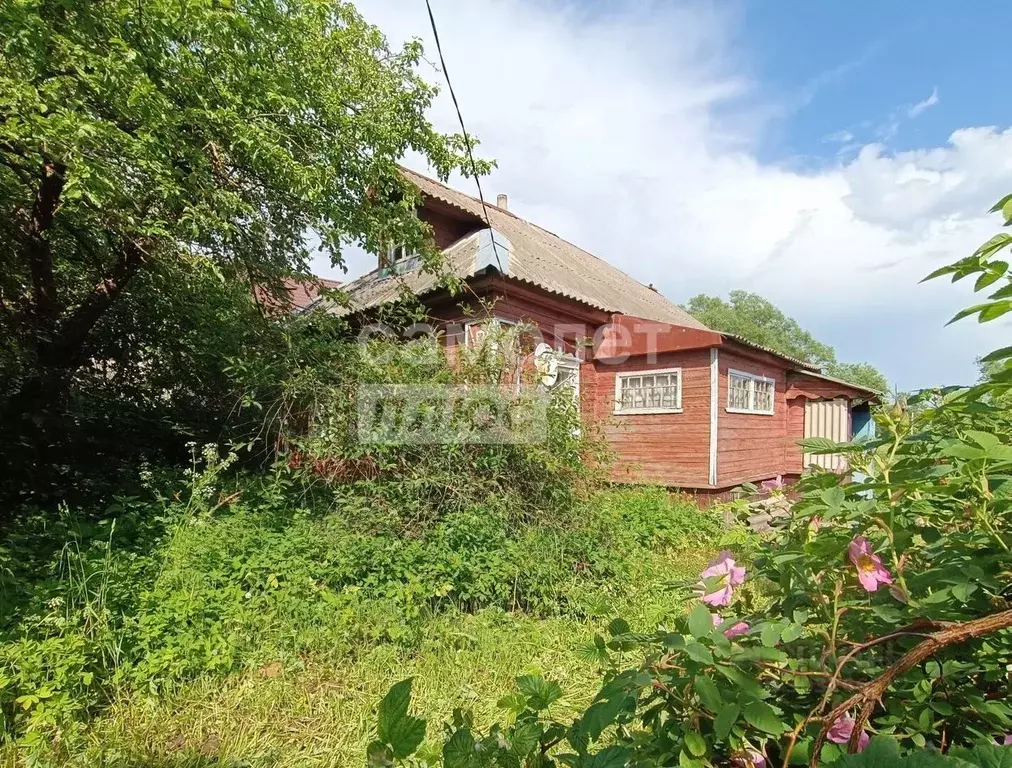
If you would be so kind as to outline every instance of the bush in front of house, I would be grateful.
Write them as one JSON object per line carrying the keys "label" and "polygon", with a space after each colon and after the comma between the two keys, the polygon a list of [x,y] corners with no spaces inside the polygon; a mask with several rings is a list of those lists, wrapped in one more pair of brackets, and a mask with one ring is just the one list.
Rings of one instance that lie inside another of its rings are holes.
{"label": "bush in front of house", "polygon": [[[348,437],[340,396],[368,377],[467,384],[497,380],[495,359],[454,368],[423,339],[413,349],[393,342],[373,343],[368,362],[346,336],[322,337],[316,322],[305,320],[290,329],[293,349],[303,342],[316,351],[296,356],[304,367],[285,369],[291,378],[261,372],[259,393],[252,387],[243,408],[269,414],[261,418],[272,439],[256,441],[243,457],[213,445],[193,447],[189,470],[145,468],[139,495],[118,498],[103,510],[61,508],[56,525],[51,510],[23,510],[8,531],[0,640],[0,707],[4,715],[4,738],[36,753],[68,758],[86,737],[88,720],[114,700],[133,695],[170,693],[189,680],[274,665],[299,669],[308,657],[337,663],[383,642],[415,648],[427,617],[436,613],[490,609],[579,618],[611,614],[644,578],[669,567],[662,552],[689,546],[713,547],[725,531],[717,518],[662,490],[603,490],[582,462],[594,436],[581,430],[572,401],[549,397],[545,441],[528,444],[363,446]],[[374,469],[338,477],[319,469],[319,463]],[[319,420],[310,424],[301,411],[311,390]],[[279,398],[260,410],[253,396],[271,389]],[[658,594],[655,610],[679,610],[677,601]],[[265,442],[273,447],[267,466],[258,467]],[[286,417],[272,423],[280,402]]]}

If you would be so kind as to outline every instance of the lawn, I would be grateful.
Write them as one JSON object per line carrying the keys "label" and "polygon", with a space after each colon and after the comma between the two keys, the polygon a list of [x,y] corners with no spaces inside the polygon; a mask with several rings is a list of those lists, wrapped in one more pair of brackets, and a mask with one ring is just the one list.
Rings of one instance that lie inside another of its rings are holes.
{"label": "lawn", "polygon": [[46,694],[23,709],[23,738],[4,747],[4,762],[92,766],[341,766],[361,764],[373,733],[376,704],[394,682],[415,677],[413,711],[429,720],[428,740],[438,744],[442,724],[458,707],[471,710],[479,726],[505,719],[497,701],[515,690],[516,676],[536,673],[560,684],[565,694],[552,711],[563,717],[587,707],[599,687],[601,671],[585,650],[614,617],[623,616],[635,630],[650,631],[684,612],[685,594],[677,586],[695,578],[716,549],[744,544],[741,531],[725,529],[718,517],[657,489],[599,492],[572,521],[512,525],[488,507],[481,516],[456,512],[421,535],[355,532],[341,513],[286,512],[282,503],[260,500],[209,515],[188,513],[153,538],[150,553],[124,535],[118,546],[100,538],[59,554],[57,572],[80,572],[77,580],[38,581],[39,598],[26,599],[24,611],[33,633],[1,646],[14,677],[5,681],[17,714],[17,694]]}
{"label": "lawn", "polygon": [[[363,764],[378,701],[393,682],[414,676],[414,710],[429,720],[428,738],[438,737],[440,725],[458,706],[472,711],[478,724],[489,724],[504,717],[495,702],[513,690],[516,676],[535,672],[561,684],[566,695],[554,706],[557,714],[577,713],[591,701],[600,683],[599,669],[582,658],[581,649],[607,624],[608,618],[538,617],[488,608],[473,614],[455,612],[426,619],[417,648],[385,642],[349,655],[344,662],[324,662],[305,657],[287,665],[276,662],[220,680],[208,679],[185,685],[167,696],[147,696],[137,693],[114,704],[90,729],[84,764],[191,766],[217,765],[333,768]],[[665,551],[643,559],[634,591],[612,607],[638,628],[647,629],[682,610],[681,600],[671,591],[669,583],[697,574],[709,555],[701,549]]]}

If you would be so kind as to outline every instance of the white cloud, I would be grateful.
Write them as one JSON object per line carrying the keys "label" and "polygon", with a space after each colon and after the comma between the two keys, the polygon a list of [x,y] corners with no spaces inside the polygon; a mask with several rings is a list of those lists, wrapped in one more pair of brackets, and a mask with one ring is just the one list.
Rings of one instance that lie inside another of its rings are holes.
{"label": "white cloud", "polygon": [[907,112],[907,116],[912,119],[918,116],[928,109],[938,104],[940,102],[937,86],[928,97],[910,107]]}
{"label": "white cloud", "polygon": [[822,138],[824,142],[846,144],[852,142],[855,138],[853,133],[848,130],[841,130],[829,134]]}
{"label": "white cloud", "polygon": [[[595,17],[580,6],[517,0],[432,0],[447,61],[468,128],[482,139],[481,154],[498,159],[499,167],[482,185],[488,196],[508,192],[511,209],[601,256],[680,302],[697,293],[743,288],[764,294],[837,349],[843,359],[872,361],[903,389],[970,379],[975,357],[994,347],[1007,328],[970,325],[941,329],[953,312],[968,303],[969,293],[940,283],[917,285],[934,267],[967,254],[997,227],[982,212],[1012,186],[1012,132],[982,127],[956,131],[946,145],[896,154],[870,144],[838,166],[807,173],[758,161],[754,149],[777,105],[763,104],[761,87],[747,76],[748,66],[732,48],[737,20],[716,6],[663,4]],[[436,59],[423,4],[401,0],[373,0],[360,4],[363,14],[396,41],[421,36],[431,59]],[[431,117],[442,130],[457,131],[455,114],[445,92],[436,103]],[[474,182],[458,178],[451,182],[470,192]],[[442,83],[441,75],[426,68],[423,74]]]}

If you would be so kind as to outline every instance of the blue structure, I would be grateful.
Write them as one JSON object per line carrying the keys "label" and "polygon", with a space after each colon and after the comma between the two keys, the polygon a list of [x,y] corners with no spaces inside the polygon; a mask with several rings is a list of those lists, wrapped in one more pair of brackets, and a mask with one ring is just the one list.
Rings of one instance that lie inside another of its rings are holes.
{"label": "blue structure", "polygon": [[851,413],[852,425],[852,440],[867,440],[875,437],[876,431],[876,427],[875,423],[871,417],[871,407],[867,402],[853,407]]}

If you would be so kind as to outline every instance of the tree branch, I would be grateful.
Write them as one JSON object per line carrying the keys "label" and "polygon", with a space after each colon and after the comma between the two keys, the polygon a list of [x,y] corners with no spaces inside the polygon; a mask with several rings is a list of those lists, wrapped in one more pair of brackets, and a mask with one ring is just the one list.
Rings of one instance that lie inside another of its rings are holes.
{"label": "tree branch", "polygon": [[879,677],[863,686],[859,691],[832,710],[824,719],[811,753],[810,768],[816,768],[819,754],[829,730],[836,721],[854,707],[860,707],[848,745],[850,752],[856,751],[862,732],[876,705],[892,683],[909,670],[945,647],[1000,630],[1012,627],[1012,609],[971,621],[954,625],[930,635],[882,673]]}
{"label": "tree branch", "polygon": [[117,259],[111,270],[97,283],[91,292],[61,325],[51,342],[42,348],[45,363],[51,367],[63,369],[72,367],[78,363],[88,335],[103,314],[112,304],[150,256],[142,246],[133,240],[127,240],[119,251]]}
{"label": "tree branch", "polygon": [[37,191],[27,231],[28,238],[25,251],[30,270],[35,310],[38,315],[52,321],[58,316],[58,302],[51,248],[48,236],[58,209],[66,178],[66,165],[46,159],[43,166],[43,179]]}

